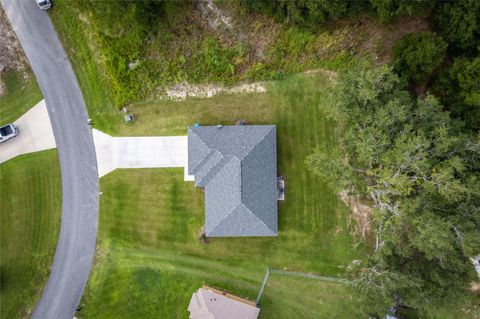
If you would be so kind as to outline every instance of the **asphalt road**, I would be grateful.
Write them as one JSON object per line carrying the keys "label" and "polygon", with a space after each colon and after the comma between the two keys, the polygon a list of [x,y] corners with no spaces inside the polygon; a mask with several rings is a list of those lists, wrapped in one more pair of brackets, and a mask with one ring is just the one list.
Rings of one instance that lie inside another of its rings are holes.
{"label": "asphalt road", "polygon": [[58,150],[61,169],[62,185],[62,214],[61,227],[53,267],[47,284],[31,318],[45,319],[58,318],[71,319],[79,302],[90,273],[94,254],[98,222],[98,175],[94,144],[91,130],[87,123],[87,114],[86,107],[73,71],[47,13],[39,9],[33,0],[0,0],[5,11],[32,67],[46,102]]}

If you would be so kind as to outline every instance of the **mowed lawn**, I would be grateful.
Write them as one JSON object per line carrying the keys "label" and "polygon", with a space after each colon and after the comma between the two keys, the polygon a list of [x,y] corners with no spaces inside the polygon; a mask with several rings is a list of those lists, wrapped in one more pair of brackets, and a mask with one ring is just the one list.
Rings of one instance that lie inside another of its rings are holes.
{"label": "mowed lawn", "polygon": [[6,93],[0,98],[0,125],[14,122],[16,120],[37,103],[42,100],[42,95],[34,76],[30,71],[30,75],[27,79],[23,79],[23,76],[15,70],[10,70],[6,73],[1,73],[3,83],[4,81]]}
{"label": "mowed lawn", "polygon": [[60,171],[56,149],[25,155],[12,159],[0,165],[0,242],[1,246],[0,251],[0,318],[10,319],[15,318],[25,318],[32,310],[39,298],[46,283],[53,261],[60,224],[61,208],[61,186]]}
{"label": "mowed lawn", "polygon": [[[82,309],[76,316],[83,318],[188,318],[187,308],[192,292],[204,284],[210,285],[255,300],[267,267],[315,273],[330,276],[342,276],[347,265],[365,251],[361,245],[354,250],[354,241],[350,234],[351,225],[347,208],[319,177],[312,175],[304,165],[305,157],[321,144],[328,146],[336,141],[332,124],[326,121],[316,106],[324,101],[324,95],[330,84],[322,76],[308,77],[297,76],[273,85],[267,94],[227,95],[206,99],[193,99],[183,102],[162,102],[133,106],[131,109],[138,119],[133,125],[125,125],[120,120],[114,121],[109,132],[121,135],[185,135],[187,126],[197,122],[204,124],[233,124],[241,118],[251,124],[277,124],[278,172],[286,179],[286,201],[279,204],[279,237],[261,238],[213,238],[206,244],[198,240],[204,220],[204,193],[190,182],[183,182],[183,169],[152,169],[118,170],[102,178],[100,182],[101,194],[99,229],[96,264],[81,304]],[[358,314],[356,305],[346,287],[340,284],[309,279],[288,278],[275,274],[268,283],[262,302],[261,318],[283,318],[354,317]]]}

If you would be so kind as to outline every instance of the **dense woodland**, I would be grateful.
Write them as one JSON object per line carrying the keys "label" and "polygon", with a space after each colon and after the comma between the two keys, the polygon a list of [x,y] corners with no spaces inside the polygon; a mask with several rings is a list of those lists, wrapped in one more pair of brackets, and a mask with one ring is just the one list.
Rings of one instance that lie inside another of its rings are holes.
{"label": "dense woodland", "polygon": [[[329,180],[333,188],[343,190],[369,202],[374,208],[376,239],[374,252],[370,258],[351,270],[354,284],[374,310],[394,300],[412,306],[424,313],[434,314],[438,305],[461,303],[467,294],[471,283],[477,279],[469,258],[479,253],[480,239],[480,1],[418,2],[371,1],[369,5],[382,21],[389,21],[399,15],[416,13],[428,16],[433,32],[408,34],[394,45],[392,65],[369,69],[360,69],[342,73],[331,95],[331,104],[322,107],[328,116],[337,121],[342,142],[336,150],[337,161],[325,156],[325,150],[318,150],[306,161],[311,169]],[[299,2],[278,3],[274,8],[261,8],[303,23],[311,23],[309,2],[305,1],[300,18],[289,10],[298,10]],[[332,7],[325,3],[325,16],[335,17]],[[359,9],[344,6],[341,17]]]}
{"label": "dense woodland", "polygon": [[427,17],[433,31],[408,34],[394,45],[392,65],[369,69],[359,69],[342,73],[331,95],[331,104],[321,106],[328,116],[339,123],[337,132],[343,141],[334,152],[338,157],[333,161],[328,150],[318,150],[307,159],[308,166],[315,172],[328,179],[332,188],[349,193],[370,203],[374,208],[373,220],[376,234],[375,250],[371,257],[351,269],[353,284],[371,307],[371,311],[377,311],[388,304],[403,303],[418,309],[423,314],[434,314],[437,307],[444,304],[462,304],[471,283],[477,279],[469,257],[480,254],[480,2],[475,0],[447,1],[407,1],[373,0],[363,2],[301,1],[267,1],[245,0],[244,4],[249,10],[265,13],[285,22],[309,28],[329,20],[355,16],[366,10],[386,24],[403,15],[416,15]]}
{"label": "dense woodland", "polygon": [[[353,1],[301,0],[242,0],[241,7],[248,12],[254,12],[273,17],[279,22],[308,30],[339,19],[354,19],[362,14],[367,14],[387,25],[406,15],[427,18],[431,31],[408,34],[395,44],[390,65],[362,67],[340,73],[328,105],[318,106],[338,124],[339,147],[334,150],[314,150],[306,162],[309,168],[328,180],[335,190],[348,192],[373,206],[376,239],[372,255],[351,269],[352,282],[374,311],[378,313],[396,301],[416,308],[423,313],[434,313],[436,306],[460,302],[470,294],[470,284],[477,278],[469,258],[480,254],[480,0],[445,1],[387,0]],[[172,10],[171,6],[189,6],[191,2],[145,1],[100,1],[84,10],[96,25],[108,76],[113,84],[115,104],[119,106],[137,98],[136,93],[153,88],[144,86],[153,78],[163,75],[149,72],[151,65],[138,65],[146,70],[141,77],[130,71],[128,63],[137,61],[142,53],[139,49],[157,32],[156,21]],[[171,68],[188,66],[190,61],[203,67],[189,78],[204,77],[210,81],[220,81],[234,71],[229,59],[242,57],[242,47],[232,51],[225,50],[216,40],[208,39],[186,60],[179,59]],[[182,73],[177,75],[163,80],[173,82],[182,78]],[[128,33],[122,28],[129,25]],[[331,153],[337,156],[331,161]]]}

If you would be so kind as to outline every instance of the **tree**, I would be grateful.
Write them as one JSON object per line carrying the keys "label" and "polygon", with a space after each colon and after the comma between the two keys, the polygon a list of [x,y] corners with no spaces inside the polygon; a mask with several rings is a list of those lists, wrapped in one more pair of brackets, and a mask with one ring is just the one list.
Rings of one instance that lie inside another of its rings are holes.
{"label": "tree", "polygon": [[448,45],[440,38],[429,32],[423,32],[421,33],[412,33],[405,36],[394,45],[393,50],[393,62],[395,70],[408,81],[417,84],[424,82],[428,77],[442,62]]}
{"label": "tree", "polygon": [[417,100],[413,99],[391,68],[385,66],[377,69],[353,71],[340,75],[337,83],[330,93],[329,102],[321,106],[324,113],[338,123],[337,128],[342,144],[327,157],[320,149],[306,159],[307,166],[314,172],[323,176],[335,190],[345,190],[370,202],[374,209],[372,219],[377,239],[373,255],[359,263],[352,271],[353,286],[367,299],[366,303],[379,309],[390,306],[395,298],[400,297],[408,304],[426,313],[439,305],[452,304],[464,300],[469,283],[477,276],[468,257],[473,254],[480,240],[480,156],[480,137],[462,133],[458,124],[445,112],[435,97],[431,96]]}
{"label": "tree", "polygon": [[260,12],[271,15],[280,20],[299,25],[313,25],[340,18],[357,14],[373,7],[380,21],[385,22],[391,22],[396,18],[400,16],[411,15],[426,15],[435,4],[435,0],[406,0],[402,1],[386,0],[352,1],[307,0],[280,0],[276,1],[266,0],[242,0],[241,3],[248,11]]}
{"label": "tree", "polygon": [[454,63],[440,75],[435,84],[435,90],[440,97],[444,105],[452,112],[453,116],[459,118],[465,122],[468,128],[475,130],[480,129],[480,56],[471,60],[462,57],[454,60]]}
{"label": "tree", "polygon": [[433,20],[436,27],[441,31],[442,35],[454,50],[459,50],[463,53],[473,52],[480,39],[480,1],[474,0],[458,0],[456,1],[439,1],[434,9]]}
{"label": "tree", "polygon": [[370,0],[371,5],[375,10],[380,21],[383,22],[392,22],[396,18],[400,16],[425,14],[433,5],[436,1],[430,1],[408,0],[404,1],[386,0]]}
{"label": "tree", "polygon": [[249,11],[261,12],[275,17],[280,20],[293,24],[300,25],[314,25],[322,23],[330,19],[337,19],[348,15],[355,14],[365,7],[365,3],[358,1],[339,1],[317,0],[281,0],[277,1],[261,0],[244,0],[240,3]]}

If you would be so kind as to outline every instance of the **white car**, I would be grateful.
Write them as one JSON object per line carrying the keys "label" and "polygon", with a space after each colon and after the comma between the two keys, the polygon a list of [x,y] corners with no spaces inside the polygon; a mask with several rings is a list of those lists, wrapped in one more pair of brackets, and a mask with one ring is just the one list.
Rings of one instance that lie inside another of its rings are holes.
{"label": "white car", "polygon": [[17,128],[14,124],[8,124],[1,127],[0,128],[0,143],[2,143],[17,136],[19,133],[18,129]]}
{"label": "white car", "polygon": [[48,10],[51,6],[51,1],[49,0],[35,0],[39,8],[43,10]]}

